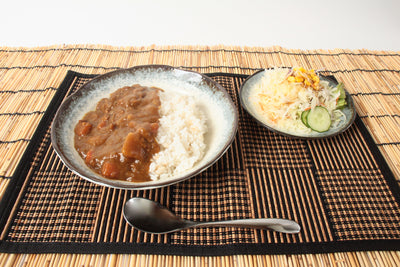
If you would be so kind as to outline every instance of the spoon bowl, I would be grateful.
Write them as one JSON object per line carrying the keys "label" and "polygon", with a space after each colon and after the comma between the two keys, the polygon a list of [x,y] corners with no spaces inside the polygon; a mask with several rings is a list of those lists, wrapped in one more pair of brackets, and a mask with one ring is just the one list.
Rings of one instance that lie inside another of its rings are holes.
{"label": "spoon bowl", "polygon": [[250,219],[229,220],[225,221],[205,222],[195,222],[180,218],[159,203],[153,201],[148,199],[140,198],[131,198],[124,204],[123,213],[125,219],[130,225],[139,230],[150,233],[160,234],[169,233],[195,227],[206,227],[210,226],[231,227],[239,227],[248,228],[267,229],[284,233],[298,233],[301,228],[299,224],[291,220],[276,218]]}

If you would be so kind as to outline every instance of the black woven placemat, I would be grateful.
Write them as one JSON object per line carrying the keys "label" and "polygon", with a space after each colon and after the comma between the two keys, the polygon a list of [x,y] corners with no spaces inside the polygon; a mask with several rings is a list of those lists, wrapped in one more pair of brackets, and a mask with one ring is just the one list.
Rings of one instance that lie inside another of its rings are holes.
{"label": "black woven placemat", "polygon": [[[129,191],[103,187],[86,181],[76,176],[65,167],[53,151],[50,140],[49,128],[57,108],[64,98],[94,76],[69,72],[45,114],[5,193],[0,206],[0,251],[14,253],[133,253],[189,255],[276,254],[313,253],[371,250],[392,250],[400,248],[400,190],[392,174],[361,120],[357,117],[353,126],[346,132],[333,138],[311,141],[291,139],[271,132],[260,126],[241,108],[238,102],[238,89],[246,76],[221,73],[207,74],[228,90],[239,111],[239,128],[235,141],[223,157],[207,170],[190,180],[164,188],[140,191]],[[296,220],[303,228],[299,234],[291,235],[261,230],[216,227],[193,229],[166,235],[156,235],[140,232],[131,227],[124,221],[121,211],[124,202],[134,196],[149,198],[161,202],[182,217],[194,220],[218,220],[242,218],[277,217]]]}

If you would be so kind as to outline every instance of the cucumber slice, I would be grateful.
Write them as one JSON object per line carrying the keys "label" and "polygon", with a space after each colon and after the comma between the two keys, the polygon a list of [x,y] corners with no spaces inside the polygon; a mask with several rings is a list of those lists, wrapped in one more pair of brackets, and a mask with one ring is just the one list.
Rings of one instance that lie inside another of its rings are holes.
{"label": "cucumber slice", "polygon": [[301,120],[305,126],[307,126],[309,129],[309,126],[307,122],[307,117],[310,111],[310,109],[308,110],[306,110],[301,113]]}
{"label": "cucumber slice", "polygon": [[321,106],[318,106],[311,110],[307,116],[307,123],[310,128],[315,131],[319,132],[323,132],[328,131],[331,125],[331,117],[327,109]]}

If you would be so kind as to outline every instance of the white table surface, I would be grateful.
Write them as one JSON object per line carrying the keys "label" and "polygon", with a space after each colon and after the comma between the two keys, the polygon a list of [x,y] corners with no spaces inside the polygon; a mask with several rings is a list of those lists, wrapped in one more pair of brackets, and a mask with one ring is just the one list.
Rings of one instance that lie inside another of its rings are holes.
{"label": "white table surface", "polygon": [[1,6],[0,25],[0,46],[9,46],[14,47],[25,46],[32,47],[65,44],[105,44],[117,46],[180,45],[208,45],[261,46],[265,47],[277,45],[286,48],[311,49],[332,49],[337,48],[400,51],[400,0],[338,0],[332,1],[302,0],[204,0],[200,1],[180,0],[112,0],[108,1],[78,0],[59,1],[55,0],[6,0]]}

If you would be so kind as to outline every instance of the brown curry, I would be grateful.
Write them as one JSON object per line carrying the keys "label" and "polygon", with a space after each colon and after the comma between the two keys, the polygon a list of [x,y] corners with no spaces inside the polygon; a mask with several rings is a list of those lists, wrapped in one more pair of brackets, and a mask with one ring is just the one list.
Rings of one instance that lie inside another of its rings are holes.
{"label": "brown curry", "polygon": [[109,98],[104,98],[99,101],[95,110],[87,113],[77,124],[74,129],[75,135],[75,148],[84,160],[86,164],[96,172],[107,178],[137,182],[150,181],[149,169],[151,158],[160,149],[156,139],[159,123],[159,109],[161,104],[159,96],[159,88],[134,85],[121,88],[111,94]]}

